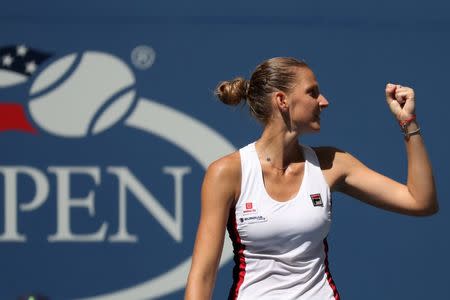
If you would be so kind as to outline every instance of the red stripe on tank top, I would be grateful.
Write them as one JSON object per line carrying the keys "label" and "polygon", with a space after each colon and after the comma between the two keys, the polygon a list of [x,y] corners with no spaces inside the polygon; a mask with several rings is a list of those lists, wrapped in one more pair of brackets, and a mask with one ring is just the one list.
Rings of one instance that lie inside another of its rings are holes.
{"label": "red stripe on tank top", "polygon": [[242,244],[237,227],[237,223],[234,208],[230,212],[229,218],[227,226],[228,232],[233,244],[235,265],[233,269],[233,283],[231,288],[229,294],[228,300],[235,300],[238,298],[239,290],[244,280],[246,272],[246,264],[244,255],[245,245]]}
{"label": "red stripe on tank top", "polygon": [[324,265],[325,263],[325,271],[328,283],[333,291],[334,299],[336,300],[340,300],[340,297],[336,286],[332,278],[329,267],[328,256],[328,244],[326,238],[323,241],[324,245],[325,257]]}

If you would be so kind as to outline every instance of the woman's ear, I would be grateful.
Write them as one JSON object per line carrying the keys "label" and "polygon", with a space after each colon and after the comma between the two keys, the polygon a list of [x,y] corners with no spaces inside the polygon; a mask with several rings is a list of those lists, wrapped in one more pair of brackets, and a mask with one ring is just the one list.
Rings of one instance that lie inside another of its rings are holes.
{"label": "woman's ear", "polygon": [[285,112],[289,109],[289,106],[287,96],[284,92],[280,91],[278,91],[274,93],[275,102],[280,111]]}

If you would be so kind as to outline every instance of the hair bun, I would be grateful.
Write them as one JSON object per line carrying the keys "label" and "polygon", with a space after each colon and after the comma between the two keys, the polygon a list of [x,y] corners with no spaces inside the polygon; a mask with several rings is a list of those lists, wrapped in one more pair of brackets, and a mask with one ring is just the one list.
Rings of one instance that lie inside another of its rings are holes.
{"label": "hair bun", "polygon": [[215,91],[215,95],[224,103],[228,105],[238,105],[242,100],[247,98],[247,92],[249,81],[241,77],[238,77],[230,81],[224,81],[220,83],[217,87]]}

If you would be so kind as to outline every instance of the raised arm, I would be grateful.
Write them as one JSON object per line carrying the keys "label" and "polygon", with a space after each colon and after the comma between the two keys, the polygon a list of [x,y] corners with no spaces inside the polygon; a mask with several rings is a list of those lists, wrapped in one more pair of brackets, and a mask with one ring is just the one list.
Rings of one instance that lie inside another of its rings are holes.
{"label": "raised arm", "polygon": [[215,162],[207,169],[202,188],[201,213],[194,249],[192,263],[185,294],[185,300],[202,300],[211,299],[218,266],[223,247],[226,224],[228,219],[230,208],[240,192],[240,162],[238,153],[234,153]]}
{"label": "raised arm", "polygon": [[438,210],[438,205],[434,180],[432,169],[420,131],[418,124],[415,119],[415,99],[413,89],[389,83],[386,87],[386,100],[392,112],[398,121],[405,123],[405,141],[408,164],[407,180],[406,184],[399,183],[368,168],[348,153],[336,153],[335,159],[343,173],[342,180],[336,189],[375,206],[405,214],[421,216],[435,214]]}

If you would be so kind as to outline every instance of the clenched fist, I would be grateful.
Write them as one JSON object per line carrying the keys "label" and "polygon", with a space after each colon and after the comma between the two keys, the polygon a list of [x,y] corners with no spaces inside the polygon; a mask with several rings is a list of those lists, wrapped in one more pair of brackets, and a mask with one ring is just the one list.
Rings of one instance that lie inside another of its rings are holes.
{"label": "clenched fist", "polygon": [[415,114],[415,98],[414,91],[412,88],[401,86],[402,85],[388,83],[385,90],[386,94],[386,100],[388,104],[391,111],[397,119],[399,121],[401,121],[409,118]]}

